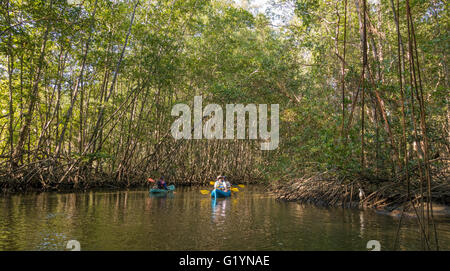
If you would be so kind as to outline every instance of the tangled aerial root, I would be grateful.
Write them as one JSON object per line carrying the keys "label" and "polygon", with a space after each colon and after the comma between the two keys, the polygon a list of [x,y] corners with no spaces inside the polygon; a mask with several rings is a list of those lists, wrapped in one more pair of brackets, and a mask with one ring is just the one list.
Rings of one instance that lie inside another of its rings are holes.
{"label": "tangled aerial root", "polygon": [[[284,183],[279,183],[275,185],[270,189],[277,199],[281,200],[312,204],[319,206],[342,207],[382,208],[390,210],[403,206],[407,209],[411,208],[413,204],[417,205],[426,200],[426,194],[421,193],[420,182],[416,179],[411,180],[409,186],[409,193],[407,183],[400,181],[384,180],[362,176],[353,176],[347,175],[343,176],[336,170],[332,170],[324,172],[313,174]],[[442,170],[433,174],[433,183],[431,187],[431,200],[445,205],[450,205],[450,182],[449,174],[446,170]],[[421,191],[425,190],[424,186]]]}

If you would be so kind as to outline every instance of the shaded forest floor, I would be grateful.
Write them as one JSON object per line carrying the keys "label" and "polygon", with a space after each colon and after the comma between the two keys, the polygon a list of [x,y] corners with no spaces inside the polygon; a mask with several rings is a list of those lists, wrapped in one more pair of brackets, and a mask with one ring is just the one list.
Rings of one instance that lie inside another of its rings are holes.
{"label": "shaded forest floor", "polygon": [[112,176],[102,173],[98,173],[94,174],[89,174],[89,178],[83,178],[79,176],[75,178],[69,178],[69,181],[60,182],[56,180],[49,181],[44,179],[34,178],[27,179],[21,178],[11,178],[10,176],[4,177],[0,179],[0,193],[14,193],[37,192],[42,192],[55,191],[59,192],[76,191],[83,191],[93,189],[119,189],[143,187],[147,187],[150,185],[143,179],[136,180],[124,179],[119,182]]}
{"label": "shaded forest floor", "polygon": [[[8,194],[34,192],[47,192],[51,191],[58,192],[83,191],[98,189],[118,189],[141,188],[148,188],[154,185],[146,180],[150,177],[156,179],[161,175],[153,173],[123,171],[115,172],[111,174],[91,167],[86,167],[75,163],[61,164],[50,160],[46,161],[45,160],[19,167],[14,170],[0,169],[0,194]],[[199,178],[196,175],[191,178],[173,178],[167,173],[166,180],[169,184],[174,184],[178,186],[205,186],[216,177],[206,176]],[[244,177],[235,176],[229,178],[230,182],[236,183],[256,184],[258,180],[247,175]]]}

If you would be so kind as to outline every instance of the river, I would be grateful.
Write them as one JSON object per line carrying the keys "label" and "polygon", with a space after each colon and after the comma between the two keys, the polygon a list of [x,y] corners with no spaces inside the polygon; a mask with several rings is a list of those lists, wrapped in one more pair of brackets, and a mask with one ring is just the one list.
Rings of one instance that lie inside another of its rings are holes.
{"label": "river", "polygon": [[[0,196],[0,250],[65,250],[67,241],[72,240],[78,241],[82,250],[367,250],[366,245],[369,240],[377,240],[381,246],[381,250],[391,250],[394,242],[398,225],[398,218],[377,214],[370,210],[365,211],[336,208],[321,208],[294,203],[277,201],[260,187],[248,186],[228,199],[211,200],[208,195],[203,195],[199,192],[200,188],[188,187],[177,188],[174,194],[161,197],[150,196],[147,190],[109,191],[94,191],[70,193],[44,193]],[[400,250],[421,250],[421,242],[416,219],[405,219],[400,232]],[[437,224],[440,246],[442,250],[450,250],[450,218],[440,218]]]}

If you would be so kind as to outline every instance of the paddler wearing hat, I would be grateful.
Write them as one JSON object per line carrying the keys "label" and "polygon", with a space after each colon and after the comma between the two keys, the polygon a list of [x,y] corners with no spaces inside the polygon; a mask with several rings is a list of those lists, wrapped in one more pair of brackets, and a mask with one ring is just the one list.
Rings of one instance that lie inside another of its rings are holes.
{"label": "paddler wearing hat", "polygon": [[228,192],[229,188],[230,190],[230,186],[229,182],[226,182],[224,176],[218,175],[215,183],[213,188],[221,190],[225,192]]}

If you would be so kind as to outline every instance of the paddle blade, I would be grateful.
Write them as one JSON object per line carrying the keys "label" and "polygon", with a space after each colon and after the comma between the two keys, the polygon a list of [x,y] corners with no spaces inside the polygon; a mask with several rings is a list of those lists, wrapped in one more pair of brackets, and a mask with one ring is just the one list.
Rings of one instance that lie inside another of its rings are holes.
{"label": "paddle blade", "polygon": [[156,181],[151,178],[146,179],[149,181],[147,182],[156,183],[154,182]]}
{"label": "paddle blade", "polygon": [[231,188],[231,191],[235,192],[239,192],[239,189],[237,188]]}
{"label": "paddle blade", "polygon": [[210,184],[213,185],[216,183],[212,181],[211,182],[210,180]]}
{"label": "paddle blade", "polygon": [[211,192],[208,190],[200,190],[200,193],[204,195],[208,194]]}
{"label": "paddle blade", "polygon": [[242,188],[244,188],[246,186],[242,184],[237,185]]}

